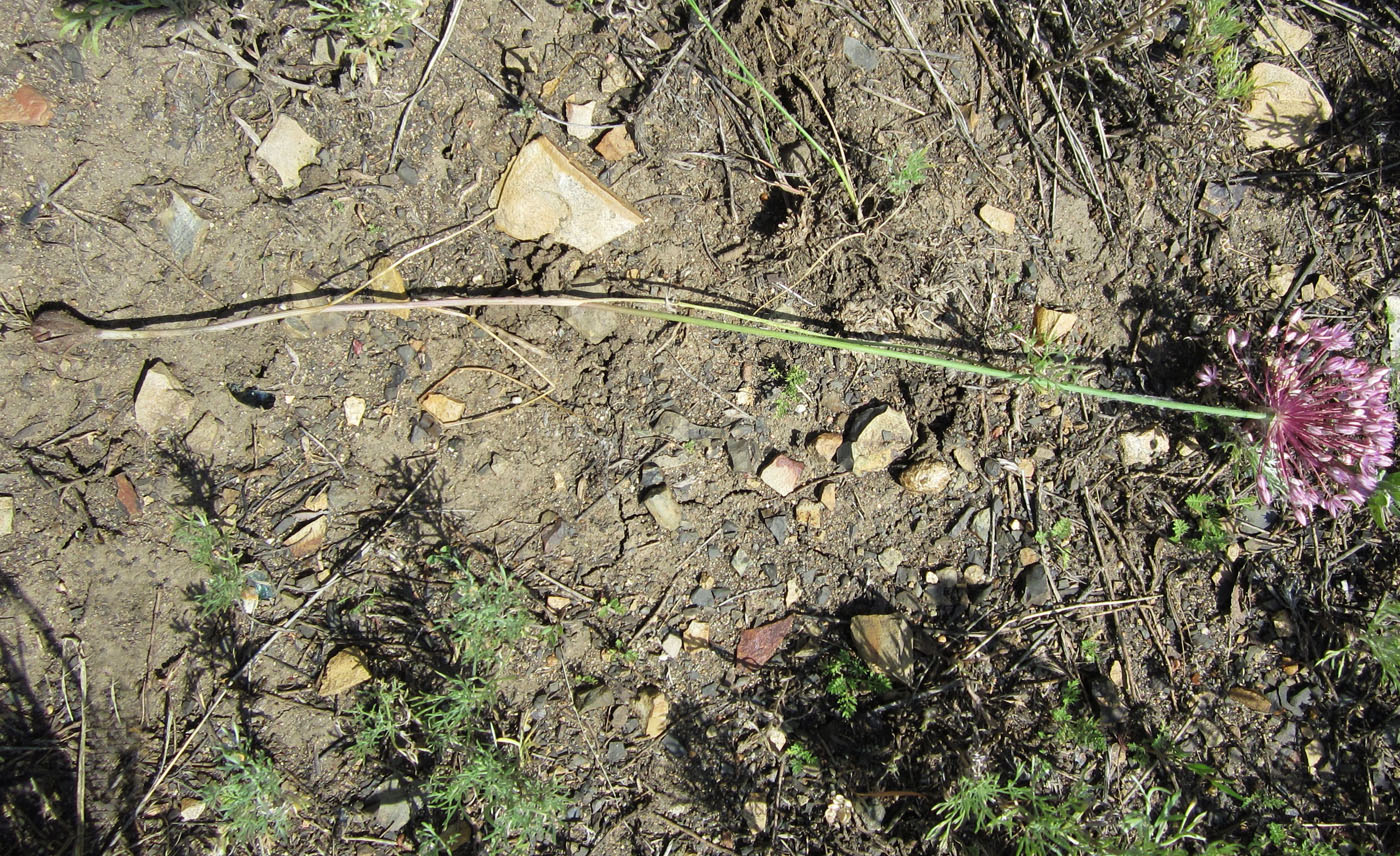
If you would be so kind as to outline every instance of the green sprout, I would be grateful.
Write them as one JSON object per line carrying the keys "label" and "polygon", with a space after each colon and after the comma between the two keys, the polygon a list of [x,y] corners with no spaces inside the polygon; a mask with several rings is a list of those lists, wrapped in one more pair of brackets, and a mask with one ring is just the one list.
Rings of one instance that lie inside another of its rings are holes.
{"label": "green sprout", "polygon": [[181,15],[188,11],[188,4],[183,0],[85,0],[81,2],[59,4],[54,10],[54,15],[60,23],[59,35],[61,39],[81,35],[84,48],[94,53],[98,50],[100,33],[112,27],[127,25],[140,13],[153,11]]}
{"label": "green sprout", "polygon": [[359,59],[364,60],[367,79],[373,84],[378,83],[378,70],[388,58],[388,46],[395,33],[411,24],[423,9],[419,0],[309,0],[312,22],[328,32],[345,34],[356,42],[346,50],[355,61],[350,64],[351,78],[356,77]]}
{"label": "green sprout", "polygon": [[785,754],[788,760],[790,772],[795,776],[801,776],[805,771],[817,769],[820,765],[814,753],[805,745],[795,740],[786,747]]}
{"label": "green sprout", "polygon": [[178,520],[175,531],[175,539],[184,544],[191,560],[209,574],[202,586],[193,596],[200,615],[205,618],[222,613],[239,603],[248,580],[239,565],[239,555],[233,546],[230,534],[223,526],[210,520],[204,510],[196,510]]}
{"label": "green sprout", "polygon": [[794,411],[801,402],[804,395],[801,387],[808,382],[809,376],[805,370],[794,365],[782,370],[776,365],[770,365],[767,372],[774,383],[778,385],[777,398],[774,410],[776,416],[783,417]]}
{"label": "green sprout", "polygon": [[280,775],[269,757],[241,743],[235,734],[235,741],[230,745],[219,748],[217,766],[222,775],[221,781],[207,785],[202,792],[202,797],[208,806],[218,813],[234,843],[265,850],[272,841],[286,839],[294,809],[283,790]]}
{"label": "green sprout", "polygon": [[903,163],[898,170],[894,171],[886,186],[890,193],[895,196],[906,196],[914,187],[923,183],[926,179],[926,171],[929,166],[927,159],[927,147],[922,147],[910,151],[906,154]]}
{"label": "green sprout", "polygon": [[888,676],[874,671],[864,662],[847,650],[842,650],[824,666],[827,681],[825,689],[828,694],[834,697],[839,715],[848,721],[854,717],[859,707],[859,699],[867,694],[891,691],[892,685]]}

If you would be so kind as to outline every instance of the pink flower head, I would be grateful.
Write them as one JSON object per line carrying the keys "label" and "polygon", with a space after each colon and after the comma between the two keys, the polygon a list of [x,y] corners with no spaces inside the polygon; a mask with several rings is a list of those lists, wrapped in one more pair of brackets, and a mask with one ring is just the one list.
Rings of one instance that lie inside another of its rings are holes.
{"label": "pink flower head", "polygon": [[1272,327],[1255,354],[1248,351],[1250,336],[1231,330],[1226,335],[1227,346],[1243,380],[1230,385],[1245,399],[1262,406],[1270,415],[1261,431],[1246,431],[1262,447],[1256,487],[1262,503],[1271,504],[1276,490],[1290,507],[1299,524],[1307,524],[1314,508],[1320,508],[1335,517],[1350,505],[1361,505],[1375,489],[1384,470],[1391,466],[1397,419],[1389,400],[1389,369],[1338,353],[1353,348],[1353,336],[1342,326],[1302,323],[1301,310],[1294,310],[1284,328]]}

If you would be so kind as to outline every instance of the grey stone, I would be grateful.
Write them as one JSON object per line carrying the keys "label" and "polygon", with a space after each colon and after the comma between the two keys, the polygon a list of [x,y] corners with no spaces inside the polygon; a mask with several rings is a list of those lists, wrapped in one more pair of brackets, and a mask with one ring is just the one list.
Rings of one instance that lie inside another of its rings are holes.
{"label": "grey stone", "polygon": [[1040,606],[1049,603],[1052,596],[1048,574],[1043,564],[1037,563],[1026,568],[1020,579],[1020,585],[1023,601],[1032,606]]}
{"label": "grey stone", "polygon": [[683,518],[683,514],[679,504],[668,486],[661,485],[647,490],[643,495],[642,502],[644,506],[653,517],[658,526],[668,531],[675,531],[680,528]]}
{"label": "grey stone", "polygon": [[713,606],[715,599],[714,591],[710,588],[702,586],[697,586],[691,593],[690,599],[692,604],[697,607],[706,608]]}
{"label": "grey stone", "polygon": [[855,67],[868,73],[876,70],[881,59],[878,51],[870,48],[861,41],[848,35],[843,41],[842,51],[845,56]]}
{"label": "grey stone", "polygon": [[780,513],[767,517],[763,518],[763,522],[779,545],[784,543],[787,537],[790,523],[789,517],[785,514]]}

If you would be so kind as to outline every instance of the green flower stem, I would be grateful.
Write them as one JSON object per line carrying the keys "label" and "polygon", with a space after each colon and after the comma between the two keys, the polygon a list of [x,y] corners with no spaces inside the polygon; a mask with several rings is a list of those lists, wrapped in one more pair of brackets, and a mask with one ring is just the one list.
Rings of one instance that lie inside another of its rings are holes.
{"label": "green flower stem", "polygon": [[806,129],[758,79],[749,69],[733,48],[714,26],[709,18],[699,7],[697,0],[684,0],[689,7],[738,68],[739,72],[727,72],[735,79],[757,91],[819,154],[835,171],[852,204],[855,216],[860,217],[860,205],[851,180],[844,166],[809,133]]}
{"label": "green flower stem", "polygon": [[[912,347],[850,339],[809,331],[785,322],[771,321],[733,310],[657,298],[591,298],[559,296],[452,297],[390,302],[336,303],[288,309],[223,321],[158,328],[85,328],[92,338],[107,340],[128,340],[182,337],[234,330],[279,320],[328,312],[345,313],[421,309],[442,309],[491,306],[583,307],[722,331],[897,359],[1019,384],[1035,385],[1072,394],[1080,394],[1119,402],[1225,418],[1258,420],[1267,419],[1269,414],[1258,411],[1185,402],[1161,397],[1121,392],[1040,377],[1030,373],[999,369]],[[667,311],[672,307],[694,312],[703,312],[736,319],[732,322]],[[661,305],[664,309],[646,308]]]}

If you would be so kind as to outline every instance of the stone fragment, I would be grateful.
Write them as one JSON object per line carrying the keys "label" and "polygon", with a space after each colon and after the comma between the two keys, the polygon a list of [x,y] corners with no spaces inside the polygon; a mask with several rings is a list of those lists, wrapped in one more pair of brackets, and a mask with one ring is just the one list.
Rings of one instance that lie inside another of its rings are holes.
{"label": "stone fragment", "polygon": [[140,496],[130,478],[123,471],[113,475],[113,479],[117,500],[129,519],[136,519],[142,516],[144,506]]}
{"label": "stone fragment", "polygon": [[835,484],[831,482],[827,482],[820,487],[818,493],[818,498],[822,505],[829,511],[834,511],[836,506],[836,488]]}
{"label": "stone fragment", "polygon": [[0,536],[8,536],[14,533],[13,526],[15,514],[15,501],[12,495],[0,495]]}
{"label": "stone fragment", "polygon": [[[559,308],[558,313],[565,322],[582,336],[590,345],[599,345],[615,332],[621,320],[618,313],[586,305]],[[576,283],[572,286],[571,291],[588,295],[606,295],[608,288],[606,283]]]}
{"label": "stone fragment", "polygon": [[758,667],[767,663],[776,653],[786,639],[793,626],[794,617],[790,615],[782,619],[742,631],[736,650],[736,657],[740,663],[754,667]]}
{"label": "stone fragment", "polygon": [[994,232],[1005,234],[1014,234],[1016,226],[1016,216],[1010,212],[990,204],[984,204],[978,209],[977,216]]}
{"label": "stone fragment", "polygon": [[1277,55],[1288,56],[1301,52],[1312,41],[1313,33],[1274,14],[1264,14],[1260,19],[1258,25],[1252,34],[1251,41],[1256,48],[1265,52]]}
{"label": "stone fragment", "polygon": [[680,526],[683,519],[682,511],[669,486],[663,485],[658,485],[648,489],[643,495],[642,500],[643,505],[653,517],[658,526],[668,531],[676,531]]}
{"label": "stone fragment", "polygon": [[968,447],[958,446],[952,450],[952,456],[960,468],[970,475],[976,474],[977,469],[976,457]]}
{"label": "stone fragment", "polygon": [[1328,299],[1337,295],[1337,288],[1325,274],[1319,274],[1313,281],[1305,283],[1300,289],[1299,296],[1305,302]]}
{"label": "stone fragment", "polygon": [[820,529],[823,507],[821,503],[810,499],[803,499],[798,502],[795,511],[795,519],[797,524],[812,529]]}
{"label": "stone fragment", "polygon": [[54,114],[51,103],[37,90],[28,84],[23,82],[12,92],[0,98],[0,123],[15,124],[27,126],[48,126]]}
{"label": "stone fragment", "polygon": [[434,417],[444,426],[453,424],[461,419],[466,409],[466,404],[441,393],[431,393],[423,397],[420,403],[421,409]]}
{"label": "stone fragment", "polygon": [[322,546],[327,533],[329,520],[327,516],[323,514],[305,523],[295,530],[285,541],[291,555],[295,559],[303,559],[315,554]]}
{"label": "stone fragment", "polygon": [[1169,448],[1169,440],[1165,432],[1157,425],[1140,431],[1120,433],[1118,437],[1120,459],[1124,466],[1134,466],[1150,464],[1166,455]]}
{"label": "stone fragment", "polygon": [[359,426],[362,422],[367,408],[367,403],[364,398],[357,396],[347,396],[342,403],[343,410],[347,426],[354,428]]}
{"label": "stone fragment", "polygon": [[605,133],[594,147],[598,154],[610,163],[619,161],[636,152],[636,146],[625,127],[620,126],[610,129]]}
{"label": "stone fragment", "polygon": [[163,362],[157,361],[148,366],[142,378],[135,397],[134,412],[137,423],[146,434],[152,436],[163,430],[183,428],[190,420],[194,405],[194,397]]}
{"label": "stone fragment", "polygon": [[863,41],[847,35],[843,40],[842,51],[848,61],[857,68],[868,73],[875,71],[880,61],[880,55],[878,51],[868,47]]}
{"label": "stone fragment", "polygon": [[[333,312],[319,312],[285,318],[282,323],[295,337],[302,338],[336,334],[348,328],[345,314]],[[296,274],[288,279],[285,291],[286,296],[293,298],[317,292],[320,287],[316,282],[307,276]],[[333,298],[327,297],[322,299],[294,300],[284,302],[285,308],[302,308],[329,302]]]}
{"label": "stone fragment", "polygon": [[670,701],[663,691],[653,686],[643,688],[638,694],[635,705],[639,717],[643,723],[643,735],[649,739],[655,739],[665,732],[669,722]]}
{"label": "stone fragment", "polygon": [[1041,606],[1050,602],[1053,596],[1050,585],[1049,577],[1044,565],[1037,562],[1025,568],[1018,583],[1023,601],[1030,606]]}
{"label": "stone fragment", "polygon": [[316,692],[323,697],[330,697],[341,694],[371,679],[364,652],[357,648],[345,648],[333,655],[327,663],[317,684]]}
{"label": "stone fragment", "polygon": [[679,636],[675,634],[668,634],[663,640],[661,644],[663,653],[663,657],[674,659],[679,656],[683,648],[683,639]]}
{"label": "stone fragment", "polygon": [[1244,129],[1244,143],[1247,148],[1295,149],[1306,145],[1311,134],[1318,126],[1330,120],[1334,111],[1330,102],[1305,79],[1291,70],[1271,63],[1259,63],[1251,68],[1246,83],[1253,91],[1241,118]]}
{"label": "stone fragment", "polygon": [[1041,305],[1036,305],[1033,315],[1033,321],[1036,340],[1041,343],[1054,343],[1066,339],[1072,331],[1078,319],[1076,314],[1052,309]]}
{"label": "stone fragment", "polygon": [[882,615],[861,615],[851,618],[851,633],[856,652],[869,666],[894,677],[907,684],[913,683],[913,641],[912,630],[908,622],[898,615],[886,614]]}
{"label": "stone fragment", "polygon": [[204,413],[197,421],[194,426],[184,437],[185,445],[197,455],[207,460],[221,459],[227,452],[225,441],[225,425],[211,413]]}
{"label": "stone fragment", "polygon": [[684,651],[694,651],[709,648],[711,640],[711,630],[708,622],[692,620],[682,634],[683,647]]}
{"label": "stone fragment", "polygon": [[1266,294],[1276,299],[1281,299],[1286,296],[1295,277],[1297,266],[1289,264],[1271,264],[1268,269],[1265,285]]}
{"label": "stone fragment", "polygon": [[905,558],[903,552],[897,547],[889,547],[880,553],[877,560],[881,568],[888,574],[894,574]]}
{"label": "stone fragment", "polygon": [[781,496],[787,496],[795,490],[800,481],[804,468],[803,464],[783,454],[779,454],[764,467],[759,474],[760,479]]}
{"label": "stone fragment", "polygon": [[546,606],[551,610],[555,612],[560,612],[571,606],[573,602],[570,598],[557,595],[548,595],[546,598]]}
{"label": "stone fragment", "polygon": [[[368,284],[368,290],[373,293],[373,299],[377,302],[399,302],[408,300],[406,283],[398,269],[389,258],[381,258],[373,266]],[[388,313],[407,321],[412,313],[408,309],[390,309]]]}
{"label": "stone fragment", "polygon": [[850,445],[851,471],[857,476],[886,469],[892,464],[894,460],[912,441],[912,432],[904,414],[885,405],[878,405],[864,411],[853,418],[854,434]]}
{"label": "stone fragment", "polygon": [[207,808],[207,804],[202,800],[197,799],[190,797],[186,797],[180,801],[179,816],[182,822],[193,822],[199,820],[204,814]]}
{"label": "stone fragment", "polygon": [[942,461],[926,459],[913,463],[900,474],[899,482],[905,489],[915,493],[926,494],[942,494],[947,488],[953,475],[953,469]]}
{"label": "stone fragment", "polygon": [[1230,689],[1227,694],[1228,699],[1238,705],[1258,713],[1269,714],[1275,711],[1274,705],[1264,696],[1256,691],[1243,687],[1237,686]]}
{"label": "stone fragment", "polygon": [[1247,189],[1245,184],[1224,184],[1216,182],[1210,182],[1205,186],[1197,209],[1223,220],[1239,206],[1245,197]]}
{"label": "stone fragment", "polygon": [[594,131],[593,125],[596,101],[590,101],[578,104],[570,102],[565,104],[566,129],[568,134],[577,139],[588,139]]}
{"label": "stone fragment", "polygon": [[294,189],[301,184],[300,170],[315,161],[321,146],[320,142],[305,132],[298,122],[284,114],[279,114],[270,131],[256,151],[258,157],[269,164],[279,176],[283,190]]}
{"label": "stone fragment", "polygon": [[571,161],[567,155],[545,137],[540,136],[525,145],[511,163],[491,196],[496,210],[495,222],[498,229],[519,240],[535,241],[552,232],[556,239],[589,253],[636,227],[643,221],[642,215]]}
{"label": "stone fragment", "polygon": [[158,215],[157,222],[178,260],[185,263],[200,247],[208,228],[208,223],[204,220],[181,194],[171,191],[171,203]]}
{"label": "stone fragment", "polygon": [[810,446],[812,450],[820,459],[828,461],[834,460],[838,450],[844,441],[841,434],[833,432],[822,432],[812,439]]}
{"label": "stone fragment", "polygon": [[743,802],[742,813],[747,824],[753,833],[764,833],[768,827],[769,817],[769,807],[767,802],[759,796],[751,796]]}

